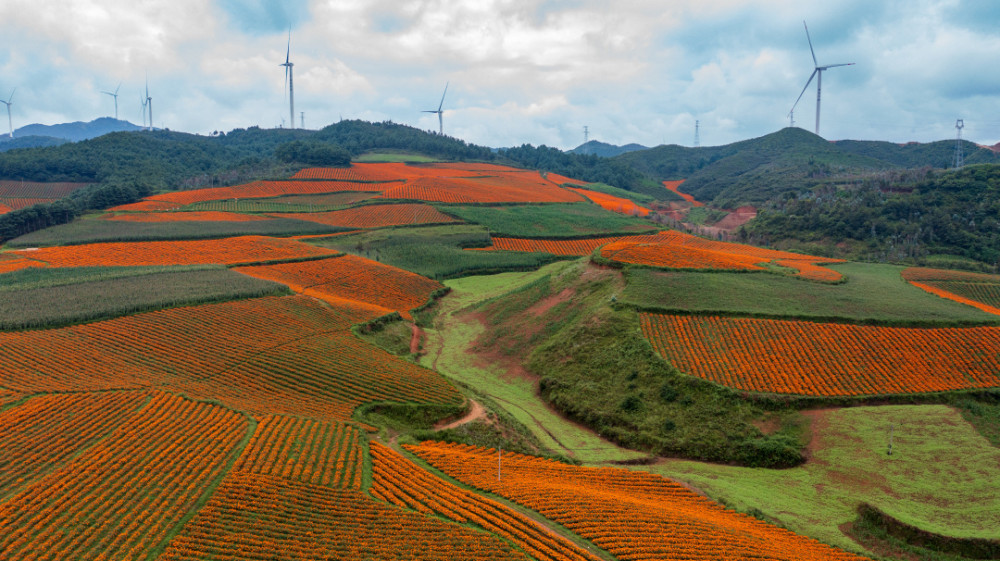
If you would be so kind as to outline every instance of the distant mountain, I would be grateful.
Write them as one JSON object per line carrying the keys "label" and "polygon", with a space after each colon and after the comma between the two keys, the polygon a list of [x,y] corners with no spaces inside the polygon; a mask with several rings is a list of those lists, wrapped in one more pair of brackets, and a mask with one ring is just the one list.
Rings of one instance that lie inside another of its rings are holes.
{"label": "distant mountain", "polygon": [[81,121],[52,125],[33,124],[22,127],[14,131],[15,140],[19,137],[37,136],[42,137],[50,137],[74,142],[98,137],[111,132],[135,131],[142,130],[142,127],[129,122],[108,117],[102,117],[87,123]]}
{"label": "distant mountain", "polygon": [[0,140],[0,152],[22,148],[30,148],[56,146],[66,143],[68,140],[60,138],[56,138],[48,136],[17,136],[12,139],[7,136],[3,136]]}
{"label": "distant mountain", "polygon": [[647,150],[648,147],[633,143],[622,146],[619,146],[601,142],[595,140],[591,140],[567,152],[582,155],[595,155],[608,158],[635,151]]}

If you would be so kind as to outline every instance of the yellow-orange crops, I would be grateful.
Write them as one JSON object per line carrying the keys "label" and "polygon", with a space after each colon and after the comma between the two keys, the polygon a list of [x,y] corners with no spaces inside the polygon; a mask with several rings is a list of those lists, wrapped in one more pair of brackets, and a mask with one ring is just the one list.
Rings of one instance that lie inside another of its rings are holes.
{"label": "yellow-orange crops", "polygon": [[144,212],[167,211],[177,209],[180,205],[177,203],[165,201],[160,201],[144,199],[135,203],[126,204],[113,207],[107,210],[114,212]]}
{"label": "yellow-orange crops", "polygon": [[238,186],[171,192],[147,197],[149,201],[172,203],[177,207],[198,202],[229,199],[261,198],[295,194],[315,194],[345,191],[381,191],[395,184],[364,183],[341,181],[293,181],[258,181]]}
{"label": "yellow-orange crops", "polygon": [[360,444],[361,430],[349,425],[280,416],[266,415],[259,424],[247,447],[232,469],[252,474],[272,475],[308,484],[357,489],[361,488],[363,449]]}
{"label": "yellow-orange crops", "polygon": [[[221,476],[230,455],[248,431],[246,416],[215,405],[197,402],[154,391],[150,403],[102,440],[0,504],[0,559],[51,560],[53,554],[74,559],[127,559],[141,557],[161,544],[207,490],[214,478]],[[125,409],[134,409],[135,403],[124,403]],[[89,419],[80,416],[77,422],[88,423]]]}
{"label": "yellow-orange crops", "polygon": [[8,211],[17,210],[38,204],[51,203],[59,199],[49,198],[42,198],[34,197],[30,198],[20,197],[5,197],[0,199],[0,205],[9,209]]}
{"label": "yellow-orange crops", "polygon": [[512,508],[467,490],[461,489],[420,468],[393,450],[373,441],[371,445],[373,476],[371,492],[373,496],[403,507],[409,507],[423,513],[436,513],[460,523],[472,523],[512,541],[538,561],[597,561],[601,558],[590,553]]}
{"label": "yellow-orange crops", "polygon": [[385,205],[374,205],[335,211],[311,213],[293,213],[273,214],[269,216],[291,218],[309,221],[332,226],[359,228],[375,228],[399,225],[445,223],[458,221],[454,218],[446,215],[431,206],[423,204],[387,204]]}
{"label": "yellow-orange crops", "polygon": [[903,328],[760,319],[644,314],[640,316],[643,332],[656,350],[681,371],[732,387],[749,391],[828,396],[844,396],[931,392],[1000,386],[1000,327],[938,328]]}
{"label": "yellow-orange crops", "polygon": [[0,203],[0,214],[5,214],[11,212],[13,209],[9,206],[6,205],[2,203]]}
{"label": "yellow-orange crops", "polygon": [[555,202],[580,202],[585,200],[582,196],[543,180],[538,175],[522,177],[522,175],[509,174],[502,176],[464,178],[421,177],[385,191],[379,198],[392,199],[408,199],[449,203]]}
{"label": "yellow-orange crops", "polygon": [[128,214],[108,214],[101,216],[102,220],[133,222],[167,222],[190,221],[212,221],[233,222],[256,221],[266,220],[270,218],[254,215],[215,211],[194,211],[190,212],[151,212]]}
{"label": "yellow-orange crops", "polygon": [[359,491],[305,484],[274,476],[234,472],[226,477],[208,502],[171,542],[159,559],[163,561],[189,561],[205,559],[224,559],[228,561],[274,559],[277,553],[283,561],[311,561],[327,559],[400,559],[438,561],[474,560],[528,560],[527,556],[495,536],[380,502]]}
{"label": "yellow-orange crops", "polygon": [[641,560],[665,559],[692,560],[744,559],[781,560],[857,560],[861,558],[772,525],[747,515],[729,510],[662,476],[616,468],[596,468],[573,466],[550,460],[503,452],[498,480],[498,451],[463,445],[426,442],[407,448],[437,468],[467,484],[492,492],[535,510],[597,544],[620,559]]}
{"label": "yellow-orange crops", "polygon": [[776,260],[783,266],[799,270],[798,276],[815,280],[832,281],[841,279],[840,273],[815,266],[819,263],[836,263],[844,261],[766,249],[740,244],[710,240],[675,231],[668,231],[656,235],[634,236],[624,237],[601,248],[601,257],[620,262],[650,265],[660,267],[706,269],[763,270],[759,264]]}
{"label": "yellow-orange crops", "polygon": [[671,181],[667,181],[663,181],[663,185],[670,191],[676,194],[686,201],[690,203],[695,207],[701,207],[705,205],[702,202],[696,201],[693,196],[679,191],[679,187],[685,180],[679,180]]}
{"label": "yellow-orange crops", "polygon": [[430,297],[431,293],[443,287],[440,283],[419,275],[357,256],[347,255],[341,257],[300,263],[235,268],[236,271],[255,277],[278,282],[289,286],[294,290],[325,300],[337,302],[352,300],[377,306],[384,311],[374,316],[397,311],[409,317],[408,310],[424,305]]}
{"label": "yellow-orange crops", "polygon": [[322,420],[349,420],[356,406],[372,401],[452,403],[462,400],[456,390],[439,375],[363,342],[350,332],[350,325],[376,316],[370,314],[360,317],[350,309],[326,306],[305,296],[263,298],[153,312],[53,330],[0,333],[0,348],[4,348],[4,366],[0,371],[0,386],[27,393],[43,391],[89,391],[122,388],[163,387],[197,399],[212,400],[255,415],[278,414],[309,417]]}
{"label": "yellow-orange crops", "polygon": [[492,246],[485,248],[474,248],[469,250],[482,251],[488,251],[492,250],[499,251],[541,252],[559,255],[590,255],[596,248],[608,243],[621,239],[620,237],[571,240],[550,240],[509,238],[493,237]]}
{"label": "yellow-orange crops", "polygon": [[312,246],[294,240],[256,236],[243,236],[232,238],[209,240],[115,243],[102,243],[24,250],[10,253],[43,262],[53,267],[175,265],[211,264],[234,264],[299,259],[339,254],[333,250]]}
{"label": "yellow-orange crops", "polygon": [[913,285],[935,295],[977,308],[987,313],[1000,315],[1000,276],[979,273],[921,268],[909,268],[904,270],[902,274],[903,278]]}
{"label": "yellow-orange crops", "polygon": [[29,258],[22,257],[21,255],[9,253],[0,254],[0,274],[11,272],[30,267],[44,267],[44,264]]}
{"label": "yellow-orange crops", "polygon": [[606,210],[622,214],[645,217],[649,215],[650,211],[649,209],[638,205],[632,201],[627,199],[591,190],[578,188],[569,187],[568,189],[577,193],[585,197]]}

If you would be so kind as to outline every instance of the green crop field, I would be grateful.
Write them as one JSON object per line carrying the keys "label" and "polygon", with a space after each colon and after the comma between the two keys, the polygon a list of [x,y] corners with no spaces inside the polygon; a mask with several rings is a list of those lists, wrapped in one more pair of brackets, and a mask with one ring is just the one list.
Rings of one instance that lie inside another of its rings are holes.
{"label": "green crop field", "polygon": [[316,212],[342,209],[354,203],[373,197],[375,193],[346,191],[319,195],[292,195],[277,197],[254,199],[232,199],[198,202],[184,207],[184,211],[217,211],[247,213],[276,212]]}
{"label": "green crop field", "polygon": [[490,244],[489,234],[481,226],[461,224],[444,226],[389,228],[330,238],[314,242],[315,244],[372,259],[435,279],[442,279],[474,274],[486,274],[519,270],[532,270],[560,258],[549,254],[483,251],[466,251],[465,248],[484,247]]}
{"label": "green crop field", "polygon": [[[679,479],[700,489],[713,498],[741,510],[755,509],[791,529],[847,549],[860,547],[837,527],[856,519],[856,507],[864,500],[894,517],[924,530],[954,537],[1000,538],[1000,496],[995,489],[1000,476],[1000,451],[970,426],[955,409],[942,405],[901,405],[838,409],[811,413],[813,430],[812,459],[802,466],[779,471],[752,469],[679,460],[663,460],[658,465],[639,468]],[[893,441],[892,456],[887,454],[891,426]]]}
{"label": "green crop field", "polygon": [[0,276],[0,329],[11,330],[53,327],[105,319],[162,308],[261,296],[287,292],[283,285],[242,275],[222,267],[206,268],[155,268],[115,268],[104,273],[98,268],[54,270],[28,269]]}
{"label": "green crop field", "polygon": [[568,238],[599,237],[617,234],[649,233],[660,229],[657,225],[647,220],[618,214],[603,209],[599,206],[587,203],[508,205],[502,206],[439,206],[439,210],[468,222],[479,224],[487,227],[492,235],[508,237],[541,238]]}
{"label": "green crop field", "polygon": [[628,272],[628,286],[619,298],[622,303],[644,309],[670,312],[707,313],[812,318],[838,318],[853,322],[916,323],[997,323],[1000,318],[977,309],[932,295],[905,282],[900,276],[903,266],[847,263],[828,266],[846,276],[846,282],[839,284],[822,284],[775,274],[761,273],[689,272],[666,272],[635,268]]}
{"label": "green crop field", "polygon": [[327,226],[311,222],[284,218],[270,220],[235,222],[133,222],[90,219],[77,221],[24,235],[10,241],[7,245],[11,247],[37,247],[92,243],[206,239],[252,235],[285,236],[335,233],[349,229]]}

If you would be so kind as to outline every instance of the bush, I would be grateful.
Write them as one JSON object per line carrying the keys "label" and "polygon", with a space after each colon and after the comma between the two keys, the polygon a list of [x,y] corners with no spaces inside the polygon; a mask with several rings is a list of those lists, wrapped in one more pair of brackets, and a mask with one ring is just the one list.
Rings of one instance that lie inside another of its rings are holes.
{"label": "bush", "polygon": [[345,167],[351,165],[351,155],[346,149],[334,144],[312,141],[295,140],[275,147],[275,157],[282,162],[291,163],[298,163],[315,166],[328,166]]}

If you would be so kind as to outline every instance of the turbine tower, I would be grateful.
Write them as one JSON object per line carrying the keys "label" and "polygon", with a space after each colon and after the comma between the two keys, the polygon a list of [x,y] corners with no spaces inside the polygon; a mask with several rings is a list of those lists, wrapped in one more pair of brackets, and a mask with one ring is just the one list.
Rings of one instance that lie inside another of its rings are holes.
{"label": "turbine tower", "polygon": [[820,115],[821,91],[822,72],[831,68],[852,65],[855,63],[843,63],[820,66],[817,61],[808,31],[808,28],[805,21],[803,21],[814,64],[814,70],[791,110],[789,114],[790,119],[795,107],[815,76],[817,79],[817,94],[816,111],[815,134],[819,135]]}
{"label": "turbine tower", "polygon": [[148,86],[148,76],[146,82],[146,86],[145,90],[146,92],[145,103],[145,107],[148,112],[148,130],[151,131],[153,130],[152,103],[152,99],[149,95]]}
{"label": "turbine tower", "polygon": [[290,128],[294,129],[294,106],[293,83],[293,73],[292,71],[294,64],[290,62],[290,30],[289,28],[288,42],[286,50],[286,62],[278,66],[284,66],[286,70],[285,81],[288,87],[288,91],[290,107]]}
{"label": "turbine tower", "polygon": [[954,164],[954,169],[961,169],[964,165],[964,158],[962,140],[962,130],[964,127],[964,120],[959,118],[956,122],[956,127],[957,133],[955,149]]}
{"label": "turbine tower", "polygon": [[11,93],[7,101],[0,100],[1,102],[5,103],[7,107],[9,126],[9,137],[13,139],[13,133],[11,113],[12,98],[16,88],[11,92]]}
{"label": "turbine tower", "polygon": [[422,112],[437,114],[439,119],[439,134],[443,135],[443,102],[445,98],[447,91],[450,82],[447,82],[442,96],[441,101],[437,110],[425,110]]}
{"label": "turbine tower", "polygon": [[113,93],[112,92],[104,91],[101,92],[114,98],[115,110],[115,120],[118,120],[118,105],[117,101],[118,95],[118,91],[120,90],[121,82],[119,84]]}

